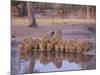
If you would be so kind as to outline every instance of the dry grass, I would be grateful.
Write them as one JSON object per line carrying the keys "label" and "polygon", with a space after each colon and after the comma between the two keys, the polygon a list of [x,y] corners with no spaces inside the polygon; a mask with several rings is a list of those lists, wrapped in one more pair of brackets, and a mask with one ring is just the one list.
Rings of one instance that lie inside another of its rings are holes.
{"label": "dry grass", "polygon": [[[96,20],[94,19],[72,19],[58,18],[36,18],[36,21],[38,25],[47,25],[45,26],[50,25],[61,25],[74,24],[80,25],[83,24],[96,24]],[[12,20],[11,24],[12,22],[12,25],[25,25],[23,26],[28,25],[29,21],[27,17],[23,18],[12,18],[11,22]]]}

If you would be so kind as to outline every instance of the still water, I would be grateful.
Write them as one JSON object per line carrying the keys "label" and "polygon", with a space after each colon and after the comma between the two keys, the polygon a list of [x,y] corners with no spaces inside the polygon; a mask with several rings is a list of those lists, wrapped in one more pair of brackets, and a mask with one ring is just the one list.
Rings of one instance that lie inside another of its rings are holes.
{"label": "still water", "polygon": [[88,70],[97,68],[96,67],[96,57],[95,55],[91,55],[77,54],[72,53],[56,52],[27,52],[27,54],[21,53],[20,55],[17,51],[13,51],[12,54],[12,61],[11,59],[12,63],[11,65],[12,73],[13,75],[20,74],[26,74],[30,73],[28,74],[35,73],[50,72],[65,71],[83,70]]}

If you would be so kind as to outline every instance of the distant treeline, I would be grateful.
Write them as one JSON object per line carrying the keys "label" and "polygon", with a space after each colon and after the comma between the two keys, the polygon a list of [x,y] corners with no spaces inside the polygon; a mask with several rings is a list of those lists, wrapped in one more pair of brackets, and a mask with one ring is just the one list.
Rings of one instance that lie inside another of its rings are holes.
{"label": "distant treeline", "polygon": [[[77,16],[75,15],[81,16],[79,17],[85,16],[85,18],[92,18],[90,17],[95,18],[96,10],[96,6],[85,5],[81,5],[67,4],[52,3],[37,2],[33,2],[33,6],[35,14],[36,13],[46,13],[51,14],[55,12],[57,16],[58,14],[63,17],[64,16]],[[24,1],[16,1],[12,0],[11,2],[12,10],[12,15],[17,16],[26,16],[27,15],[27,11],[26,2]]]}

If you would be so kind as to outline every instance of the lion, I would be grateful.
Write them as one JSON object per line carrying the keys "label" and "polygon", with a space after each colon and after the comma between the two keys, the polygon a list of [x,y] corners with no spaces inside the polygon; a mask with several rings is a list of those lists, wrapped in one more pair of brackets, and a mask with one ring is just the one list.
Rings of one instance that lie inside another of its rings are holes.
{"label": "lion", "polygon": [[57,53],[60,49],[59,44],[55,44],[55,50]]}
{"label": "lion", "polygon": [[40,41],[39,39],[35,39],[34,42],[34,48],[35,50],[39,49],[39,45]]}
{"label": "lion", "polygon": [[18,46],[20,50],[20,52],[23,51],[24,52],[31,51],[32,50],[34,46],[34,42],[32,38],[26,38],[28,39],[24,39]]}
{"label": "lion", "polygon": [[71,53],[75,52],[76,49],[74,45],[72,40],[66,40],[65,43],[65,52],[67,52]]}
{"label": "lion", "polygon": [[87,52],[88,51],[92,48],[92,44],[88,41],[84,41],[82,45],[83,51],[83,52]]}
{"label": "lion", "polygon": [[46,43],[41,40],[39,43],[39,47],[40,51],[45,51],[46,49]]}
{"label": "lion", "polygon": [[63,52],[65,50],[65,46],[63,41],[61,41],[59,47],[60,47],[60,51]]}
{"label": "lion", "polygon": [[52,51],[53,47],[53,43],[52,42],[48,42],[50,43],[47,43],[47,49],[45,50],[49,51]]}

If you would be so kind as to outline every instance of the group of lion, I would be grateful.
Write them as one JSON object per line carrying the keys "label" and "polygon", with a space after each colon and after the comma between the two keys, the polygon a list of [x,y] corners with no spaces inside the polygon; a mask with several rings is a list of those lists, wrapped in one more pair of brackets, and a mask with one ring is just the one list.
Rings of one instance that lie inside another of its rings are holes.
{"label": "group of lion", "polygon": [[80,53],[85,52],[91,49],[92,47],[92,46],[91,42],[84,40],[76,40],[78,39],[70,40],[64,40],[62,39],[62,35],[61,31],[57,31],[53,36],[50,36],[47,34],[42,37],[40,38],[42,39],[37,39],[27,38],[22,41],[19,45],[19,49],[22,51],[26,51],[30,50],[37,51],[35,50],[42,51],[54,51],[58,52],[59,51],[63,52],[76,53]]}

